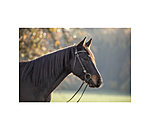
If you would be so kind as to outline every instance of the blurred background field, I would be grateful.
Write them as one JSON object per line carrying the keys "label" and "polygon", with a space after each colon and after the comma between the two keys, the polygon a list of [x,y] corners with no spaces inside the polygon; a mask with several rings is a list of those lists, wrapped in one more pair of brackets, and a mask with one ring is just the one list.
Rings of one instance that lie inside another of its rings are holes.
{"label": "blurred background field", "polygon": [[[85,93],[81,99],[80,102],[131,102],[131,95],[127,94],[120,94],[116,92],[100,92],[102,91],[98,92],[92,92],[89,91],[85,92]],[[52,93],[52,101],[50,102],[65,102],[69,100],[73,95],[76,92],[74,91],[56,91]],[[81,92],[77,94],[70,102],[78,102],[76,101],[80,98]]]}
{"label": "blurred background field", "polygon": [[[112,102],[110,101],[117,102],[130,102],[131,100],[131,28],[19,28],[19,61],[25,61],[32,60],[50,52],[60,49],[67,46],[73,45],[75,43],[79,43],[86,36],[88,41],[91,37],[93,39],[91,49],[95,56],[96,62],[97,67],[101,74],[104,82],[103,88],[95,89],[88,88],[80,101],[89,102]],[[55,102],[62,102],[60,101],[66,102],[74,94],[81,84],[82,81],[78,78],[71,74],[64,80],[52,94],[52,101]],[[79,97],[78,95],[76,99],[75,97],[72,101],[76,101]]]}

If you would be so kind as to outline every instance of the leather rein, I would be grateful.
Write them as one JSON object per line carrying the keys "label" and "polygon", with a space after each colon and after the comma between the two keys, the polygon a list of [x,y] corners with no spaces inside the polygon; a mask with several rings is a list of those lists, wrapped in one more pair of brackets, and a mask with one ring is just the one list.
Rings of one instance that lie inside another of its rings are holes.
{"label": "leather rein", "polygon": [[76,56],[77,58],[78,59],[81,66],[85,75],[84,76],[84,80],[80,87],[77,91],[72,97],[73,98],[70,98],[67,102],[71,101],[74,97],[80,90],[82,88],[83,84],[87,82],[87,83],[80,97],[77,102],[79,102],[83,95],[86,89],[89,84],[88,83],[91,79],[91,75],[92,74],[88,73],[87,72],[83,65],[79,56],[79,53],[86,52],[85,50],[77,51],[77,47],[75,45],[75,57],[73,67],[73,72],[75,67],[76,61]]}

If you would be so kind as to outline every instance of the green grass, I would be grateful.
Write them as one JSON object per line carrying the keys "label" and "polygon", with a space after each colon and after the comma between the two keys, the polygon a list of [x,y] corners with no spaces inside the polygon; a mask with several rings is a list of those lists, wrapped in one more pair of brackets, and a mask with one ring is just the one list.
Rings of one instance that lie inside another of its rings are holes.
{"label": "green grass", "polygon": [[[85,92],[83,96],[80,101],[81,102],[131,102],[131,96],[129,95],[123,95],[116,93],[103,93],[105,94],[101,93],[95,93]],[[52,93],[52,98],[51,102],[65,102],[71,98],[75,92],[76,91],[63,91],[59,92],[57,91]],[[82,93],[78,93],[70,102],[76,102],[79,98],[81,94]]]}

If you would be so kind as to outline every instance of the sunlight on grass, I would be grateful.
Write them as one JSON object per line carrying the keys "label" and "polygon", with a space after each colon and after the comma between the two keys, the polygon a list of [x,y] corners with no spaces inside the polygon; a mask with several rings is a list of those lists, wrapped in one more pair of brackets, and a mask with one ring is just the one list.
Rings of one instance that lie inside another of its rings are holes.
{"label": "sunlight on grass", "polygon": [[[108,95],[110,94],[101,94],[89,93],[85,93],[80,101],[81,102],[131,102],[131,96],[129,95],[124,95],[112,94]],[[52,97],[52,102],[65,102],[70,99],[73,95],[75,93],[71,92],[67,92],[63,91],[65,92],[53,92]],[[79,98],[81,94],[82,93],[77,94],[71,101],[72,102],[76,102]]]}

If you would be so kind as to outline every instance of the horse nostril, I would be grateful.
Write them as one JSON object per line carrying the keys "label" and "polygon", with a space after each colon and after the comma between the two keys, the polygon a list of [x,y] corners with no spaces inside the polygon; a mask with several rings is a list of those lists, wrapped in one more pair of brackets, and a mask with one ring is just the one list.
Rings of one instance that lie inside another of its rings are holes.
{"label": "horse nostril", "polygon": [[97,86],[100,86],[101,82],[100,77],[97,82]]}

